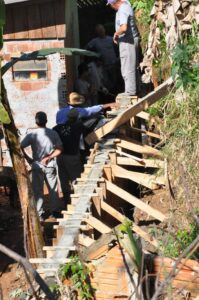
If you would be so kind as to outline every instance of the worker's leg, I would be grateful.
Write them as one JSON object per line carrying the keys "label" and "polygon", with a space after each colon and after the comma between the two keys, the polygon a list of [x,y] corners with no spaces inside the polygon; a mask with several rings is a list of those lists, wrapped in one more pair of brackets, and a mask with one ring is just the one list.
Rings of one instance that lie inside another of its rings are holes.
{"label": "worker's leg", "polygon": [[37,166],[32,165],[32,183],[33,191],[36,203],[37,209],[37,211],[40,218],[44,212],[43,205],[43,190],[44,178],[44,174],[42,169],[37,167]]}
{"label": "worker's leg", "polygon": [[45,182],[46,182],[49,193],[49,204],[51,213],[56,212],[57,212],[60,210],[60,206],[58,194],[58,185],[57,176],[57,172],[56,168],[52,167],[45,167],[44,171],[45,173]]}
{"label": "worker's leg", "polygon": [[67,155],[63,154],[62,154],[57,158],[58,170],[59,177],[62,193],[63,193],[64,203],[66,206],[70,201],[70,195],[71,191],[70,182],[70,178],[68,172],[69,172],[67,166],[68,166],[68,162]]}
{"label": "worker's leg", "polygon": [[135,44],[132,44],[121,42],[119,45],[121,65],[121,70],[122,76],[124,80],[125,86],[125,93],[129,95],[136,95],[136,48]]}

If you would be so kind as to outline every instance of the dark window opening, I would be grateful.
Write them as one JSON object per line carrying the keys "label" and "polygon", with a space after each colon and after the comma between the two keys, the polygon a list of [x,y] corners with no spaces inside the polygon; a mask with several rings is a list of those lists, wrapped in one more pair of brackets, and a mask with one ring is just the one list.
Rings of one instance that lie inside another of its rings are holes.
{"label": "dark window opening", "polygon": [[13,67],[13,80],[18,81],[43,81],[48,80],[47,71],[48,71],[47,66],[47,59],[37,59],[39,60],[20,61],[17,62]]}

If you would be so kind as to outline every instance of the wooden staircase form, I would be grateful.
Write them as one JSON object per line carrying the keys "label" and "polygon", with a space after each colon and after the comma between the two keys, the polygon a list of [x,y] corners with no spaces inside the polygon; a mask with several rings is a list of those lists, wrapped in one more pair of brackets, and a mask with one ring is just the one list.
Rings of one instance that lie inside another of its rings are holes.
{"label": "wooden staircase form", "polygon": [[[170,79],[158,88],[158,89],[136,103],[128,107],[124,107],[113,114],[117,115],[109,122],[87,137],[87,142],[92,143],[98,140],[94,145],[86,165],[84,167],[84,171],[74,186],[74,194],[71,195],[71,204],[67,206],[67,210],[62,212],[63,218],[57,219],[58,225],[53,226],[56,232],[56,236],[51,247],[43,247],[46,252],[46,258],[33,258],[29,261],[38,266],[37,271],[45,277],[56,276],[61,264],[68,262],[71,251],[77,251],[79,246],[87,247],[93,244],[99,235],[111,232],[112,228],[103,217],[106,212],[115,222],[119,223],[124,221],[125,217],[112,202],[113,199],[121,199],[129,205],[137,207],[160,222],[166,222],[168,217],[117,185],[114,181],[117,178],[122,181],[129,180],[153,190],[165,184],[164,179],[154,176],[153,174],[127,170],[127,166],[135,167],[159,169],[164,168],[164,164],[161,153],[156,149],[152,147],[144,145],[127,137],[116,139],[118,132],[113,133],[109,136],[103,137],[123,124],[128,123],[129,120],[137,115],[142,118],[147,118],[147,113],[142,111],[168,93],[172,86],[173,81]],[[158,243],[155,238],[151,236],[141,228],[132,222],[132,230],[146,241],[156,247],[158,247]],[[150,132],[144,131],[145,134],[151,136]],[[143,158],[143,155],[148,156]]]}

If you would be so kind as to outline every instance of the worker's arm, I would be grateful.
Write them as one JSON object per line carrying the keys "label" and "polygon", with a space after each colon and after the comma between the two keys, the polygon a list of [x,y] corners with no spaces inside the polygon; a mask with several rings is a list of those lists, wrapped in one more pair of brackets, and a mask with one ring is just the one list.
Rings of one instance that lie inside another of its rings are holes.
{"label": "worker's arm", "polygon": [[103,109],[108,109],[109,108],[114,109],[112,108],[118,109],[120,105],[118,103],[114,102],[111,103],[103,104]]}
{"label": "worker's arm", "polygon": [[63,151],[63,147],[61,146],[60,146],[55,149],[54,150],[52,153],[45,157],[41,160],[41,164],[45,165],[49,164],[47,163],[54,158],[58,157]]}
{"label": "worker's arm", "polygon": [[28,155],[24,149],[25,148],[29,147],[31,144],[31,135],[29,134],[28,133],[22,141],[21,144],[21,148],[24,156],[26,160],[29,164],[32,164],[33,160],[33,158]]}
{"label": "worker's arm", "polygon": [[29,164],[32,164],[33,160],[33,158],[29,156],[26,152],[22,146],[21,148],[23,153],[26,160]]}
{"label": "worker's arm", "polygon": [[119,28],[114,34],[113,39],[114,43],[118,44],[116,43],[118,43],[118,39],[120,35],[125,33],[127,30],[127,24],[122,24],[122,26],[121,24]]}

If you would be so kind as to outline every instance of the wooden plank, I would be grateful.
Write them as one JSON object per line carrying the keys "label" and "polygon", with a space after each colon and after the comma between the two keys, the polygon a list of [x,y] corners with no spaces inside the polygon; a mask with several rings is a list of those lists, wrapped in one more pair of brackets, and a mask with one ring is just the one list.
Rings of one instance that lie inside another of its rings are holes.
{"label": "wooden plank", "polygon": [[57,36],[55,24],[55,17],[54,12],[52,8],[52,1],[49,2],[40,4],[39,9],[40,7],[41,22],[42,32],[43,38],[56,38]]}
{"label": "wooden plank", "polygon": [[45,251],[56,251],[58,248],[58,250],[67,249],[71,251],[74,251],[78,248],[75,246],[69,246],[71,247],[63,246],[44,246],[43,249]]}
{"label": "wooden plank", "polygon": [[132,128],[131,127],[132,131],[140,133],[143,133],[149,136],[154,138],[159,139],[161,140],[161,136],[159,134],[151,132],[152,131],[148,131],[141,129],[133,127]]}
{"label": "wooden plank", "polygon": [[[116,153],[120,154],[118,155],[123,155],[124,156],[132,159],[137,161],[144,166],[144,162],[142,158],[138,158],[137,156],[134,156],[120,150],[116,150]],[[117,159],[115,163],[116,165],[117,163]]]}
{"label": "wooden plank", "polygon": [[34,39],[43,38],[41,27],[41,21],[39,5],[37,4],[33,4],[35,5],[28,5],[27,8],[28,21],[29,27],[29,37],[30,39]]}
{"label": "wooden plank", "polygon": [[21,8],[17,10],[17,13],[13,13],[13,21],[12,21],[14,24],[14,31],[15,39],[27,39],[29,38],[29,34],[28,21],[26,7],[21,7]]}
{"label": "wooden plank", "polygon": [[14,38],[14,29],[13,18],[14,10],[11,8],[6,8],[6,24],[5,24],[3,32],[4,32],[3,39],[6,40],[8,39],[13,40]]}
{"label": "wooden plank", "polygon": [[136,103],[131,107],[123,112],[115,118],[98,129],[94,132],[89,134],[86,138],[86,142],[90,145],[97,141],[104,136],[120,126],[125,123],[131,118],[135,116],[140,112],[147,108],[151,105],[157,101],[162,97],[167,95],[172,86],[173,82],[172,78],[169,78],[169,79],[158,87],[155,91],[150,93],[146,96]]}
{"label": "wooden plank", "polygon": [[159,211],[153,208],[147,204],[143,202],[134,196],[122,189],[118,187],[114,184],[106,180],[106,186],[109,191],[126,201],[131,204],[135,206],[149,215],[153,216],[156,220],[157,219],[161,221],[165,221],[166,220],[166,216]]}
{"label": "wooden plank", "polygon": [[159,150],[155,149],[154,148],[147,145],[143,145],[139,142],[132,139],[116,139],[115,141],[117,146],[134,152],[147,155],[152,156],[159,158],[162,158],[162,154]]}
{"label": "wooden plank", "polygon": [[87,217],[89,218],[84,218],[83,221],[84,221],[89,225],[96,229],[98,231],[102,233],[107,233],[112,229],[110,228],[102,222],[94,217],[92,216]]}
{"label": "wooden plank", "polygon": [[164,162],[160,160],[147,159],[143,159],[141,164],[139,161],[132,159],[134,158],[122,157],[117,157],[117,165],[135,166],[149,168],[163,168],[164,166]]}
{"label": "wooden plank", "polygon": [[58,1],[54,1],[52,2],[55,18],[56,34],[57,38],[64,38],[66,37],[65,30],[66,26],[65,25],[65,0],[59,0],[59,3]]}
{"label": "wooden plank", "polygon": [[[126,217],[114,208],[107,203],[103,201],[102,201],[101,205],[102,209],[108,213],[116,219],[122,223],[128,218]],[[147,233],[140,228],[140,227],[133,223],[132,230],[142,237],[145,240],[151,244],[156,247],[158,247],[158,243],[156,239],[152,237]]]}
{"label": "wooden plank", "polygon": [[30,258],[29,261],[32,264],[62,264],[67,263],[71,261],[71,259],[67,258],[56,259],[50,258]]}
{"label": "wooden plank", "polygon": [[82,245],[83,246],[88,247],[92,245],[95,241],[95,240],[87,236],[80,234],[78,237],[78,244]]}
{"label": "wooden plank", "polygon": [[155,175],[148,174],[130,171],[116,165],[112,165],[112,169],[113,173],[114,176],[120,178],[125,178],[133,181],[141,185],[153,190],[159,188],[159,185],[165,185],[164,178],[165,177],[158,177]]}

